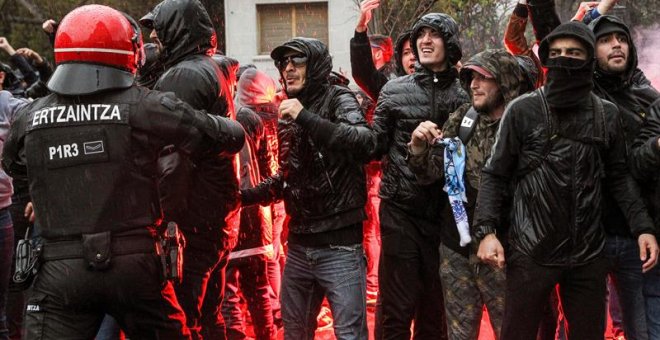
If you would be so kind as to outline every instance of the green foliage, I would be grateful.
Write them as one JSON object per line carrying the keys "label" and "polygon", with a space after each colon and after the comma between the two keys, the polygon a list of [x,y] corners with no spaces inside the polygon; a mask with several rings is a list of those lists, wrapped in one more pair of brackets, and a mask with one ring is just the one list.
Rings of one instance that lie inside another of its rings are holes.
{"label": "green foliage", "polygon": [[[36,12],[31,12],[17,0],[0,0],[0,21],[0,36],[6,36],[14,48],[29,47],[48,59],[52,60],[52,49],[48,38],[41,28],[42,19],[53,19],[58,21],[73,9],[82,5],[93,3],[105,5],[118,9],[138,19],[149,11],[156,4],[161,0],[130,1],[126,0],[104,0],[96,1],[74,0],[24,1],[33,4]],[[143,36],[148,39],[149,32],[143,32]],[[1,55],[0,59],[6,59],[7,55]]]}
{"label": "green foliage", "polygon": [[[657,24],[660,17],[660,8],[658,5],[658,0],[619,0],[618,3],[619,6],[614,8],[609,14],[617,15],[632,27],[644,27]],[[555,0],[558,12],[562,21],[570,20],[576,12],[579,5],[582,0]]]}

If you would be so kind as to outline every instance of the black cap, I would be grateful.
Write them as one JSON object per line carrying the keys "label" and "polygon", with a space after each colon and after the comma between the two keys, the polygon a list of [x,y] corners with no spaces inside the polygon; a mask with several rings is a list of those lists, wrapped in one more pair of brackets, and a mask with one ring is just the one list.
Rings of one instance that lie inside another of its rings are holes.
{"label": "black cap", "polygon": [[594,29],[594,33],[597,39],[605,35],[617,32],[617,33],[621,33],[628,36],[628,32],[622,26],[617,23],[608,20],[604,20],[598,25]]}
{"label": "black cap", "polygon": [[149,29],[154,29],[154,22],[155,14],[154,16],[153,12],[149,12],[140,19],[139,22],[140,24]]}
{"label": "black cap", "polygon": [[295,51],[305,55],[304,51],[294,46],[288,45],[282,45],[278,46],[274,49],[273,50],[270,55],[273,60],[278,60],[282,58],[288,51]]}

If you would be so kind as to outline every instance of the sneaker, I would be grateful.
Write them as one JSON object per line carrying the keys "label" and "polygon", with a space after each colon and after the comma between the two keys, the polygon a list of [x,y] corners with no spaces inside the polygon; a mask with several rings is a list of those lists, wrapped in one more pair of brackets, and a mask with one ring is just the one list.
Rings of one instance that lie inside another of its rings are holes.
{"label": "sneaker", "polygon": [[330,308],[326,307],[327,306],[322,306],[320,311],[317,317],[317,331],[322,331],[330,329],[333,327],[333,320]]}
{"label": "sneaker", "polygon": [[376,305],[378,295],[378,291],[376,290],[367,290],[366,295],[366,302],[367,306],[372,307]]}

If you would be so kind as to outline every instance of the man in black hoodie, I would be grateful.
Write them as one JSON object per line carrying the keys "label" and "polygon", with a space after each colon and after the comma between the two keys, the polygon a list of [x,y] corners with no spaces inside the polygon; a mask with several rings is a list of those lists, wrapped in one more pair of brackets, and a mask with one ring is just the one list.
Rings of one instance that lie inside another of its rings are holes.
{"label": "man in black hoodie", "polygon": [[375,138],[354,95],[348,88],[329,84],[328,77],[332,69],[332,60],[326,46],[316,39],[294,38],[273,49],[271,55],[280,73],[288,98],[279,105],[280,122],[278,128],[280,147],[280,167],[277,173],[255,187],[242,191],[242,202],[245,206],[256,203],[268,204],[283,197],[287,213],[290,217],[288,240],[289,248],[282,281],[281,299],[283,319],[286,339],[314,339],[316,320],[323,298],[327,296],[334,319],[334,328],[337,339],[367,339],[366,314],[366,267],[362,242],[362,224],[365,218],[366,184],[364,166],[375,146]]}
{"label": "man in black hoodie", "polygon": [[455,65],[462,56],[458,38],[458,25],[449,15],[438,13],[430,13],[419,19],[414,25],[411,40],[414,54],[419,62],[413,74],[393,79],[384,86],[379,97],[374,120],[374,129],[378,136],[377,157],[385,156],[380,193],[381,201],[380,212],[382,246],[379,271],[382,312],[382,335],[384,339],[395,339],[410,338],[411,324],[414,318],[414,338],[419,339],[434,339],[446,337],[444,329],[442,293],[438,274],[439,260],[438,252],[440,228],[444,226],[441,215],[446,200],[440,180],[425,184],[418,182],[406,163],[409,142],[413,131],[420,123],[431,119],[437,126],[442,126],[450,114],[463,104],[469,102],[469,98],[460,85]]}
{"label": "man in black hoodie", "polygon": [[[601,16],[589,24],[596,38],[596,69],[594,75],[594,92],[600,97],[614,103],[619,108],[625,142],[627,148],[632,145],[646,119],[651,103],[660,98],[660,94],[649,84],[637,79],[644,79],[642,71],[637,68],[637,52],[628,28],[619,18],[611,16]],[[617,206],[614,197],[609,191],[604,190],[604,223],[606,235],[604,255],[609,260],[614,286],[620,297],[625,336],[631,339],[648,339],[645,300],[643,293],[644,279],[639,258],[637,242],[631,233],[621,209]],[[653,188],[643,184],[641,188]],[[653,216],[655,209],[649,209]],[[642,183],[650,177],[646,176]]]}
{"label": "man in black hoodie", "polygon": [[552,289],[559,283],[563,309],[568,323],[568,339],[602,339],[605,328],[606,260],[602,255],[605,237],[602,222],[602,192],[606,185],[624,213],[633,234],[638,239],[642,270],[647,271],[655,265],[658,251],[653,225],[640,197],[639,190],[627,167],[625,155],[625,144],[619,125],[619,114],[616,107],[592,94],[593,82],[595,37],[588,27],[578,21],[559,25],[542,42],[539,49],[540,60],[548,70],[546,84],[543,88],[514,100],[505,110],[491,155],[482,172],[474,225],[481,260],[502,267],[505,262],[504,251],[498,239],[502,234],[504,191],[514,187],[507,261],[506,299],[502,339],[535,339],[543,307]]}
{"label": "man in black hoodie", "polygon": [[[221,264],[227,265],[225,259],[230,248],[229,227],[225,219],[238,205],[238,183],[233,158],[226,155],[209,158],[193,166],[185,156],[166,148],[160,157],[161,174],[159,188],[165,220],[178,222],[187,240],[184,256],[183,280],[176,288],[178,300],[186,314],[188,325],[194,338],[200,338],[201,318],[201,308],[209,277],[213,271],[225,272],[223,268],[215,268]],[[151,37],[160,48],[160,60],[165,70],[154,86],[155,90],[174,93],[177,97],[197,109],[202,109],[212,114],[228,117],[233,113],[233,103],[227,82],[216,62],[212,58],[216,48],[216,34],[207,12],[198,0],[164,0],[140,20],[141,24],[152,29]],[[224,281],[220,280],[219,287],[224,287]]]}

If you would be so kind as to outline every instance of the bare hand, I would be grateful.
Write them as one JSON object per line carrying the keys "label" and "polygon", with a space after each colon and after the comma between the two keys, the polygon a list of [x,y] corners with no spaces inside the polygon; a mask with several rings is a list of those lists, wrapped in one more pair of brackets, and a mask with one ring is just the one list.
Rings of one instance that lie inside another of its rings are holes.
{"label": "bare hand", "polygon": [[477,256],[481,261],[495,267],[502,268],[504,267],[505,261],[504,250],[501,244],[495,235],[496,234],[489,234],[483,239],[482,239],[479,245]]}
{"label": "bare hand", "polygon": [[48,19],[42,23],[42,28],[45,32],[50,34],[54,33],[57,22],[56,21],[52,19]]}
{"label": "bare hand", "polygon": [[15,54],[16,52],[9,42],[5,37],[0,37],[0,49],[4,50],[7,53],[11,56]]}
{"label": "bare hand", "polygon": [[43,64],[44,62],[43,58],[36,52],[35,51],[25,47],[24,48],[20,48],[15,52],[18,54],[22,55],[28,59],[34,60],[33,61],[37,64]]}
{"label": "bare hand", "polygon": [[32,202],[28,202],[25,208],[24,213],[24,217],[29,218],[27,219],[31,222],[34,222],[35,220],[35,216]]}
{"label": "bare hand", "polygon": [[600,2],[596,1],[591,1],[587,2],[581,2],[575,15],[572,19],[572,21],[582,21],[587,11],[598,6]]}
{"label": "bare hand", "polygon": [[599,2],[598,7],[598,11],[601,15],[605,15],[618,1],[619,0],[603,0]]}
{"label": "bare hand", "polygon": [[645,273],[651,269],[657,264],[658,254],[660,250],[657,243],[655,236],[651,234],[643,234],[638,237],[638,242],[640,253],[640,259],[643,263],[642,268],[643,273]]}
{"label": "bare hand", "polygon": [[360,9],[361,13],[356,27],[356,31],[361,33],[367,31],[367,26],[370,21],[372,17],[372,11],[377,8],[378,8],[380,4],[380,0],[364,0],[360,5]]}
{"label": "bare hand", "polygon": [[442,138],[442,132],[435,123],[430,121],[426,121],[421,123],[413,132],[411,141],[409,145],[411,150],[412,154],[419,154],[423,152],[436,138]]}
{"label": "bare hand", "polygon": [[291,119],[295,120],[304,107],[302,105],[299,100],[294,98],[295,99],[286,99],[282,101],[279,107],[279,117],[282,118],[290,117]]}

